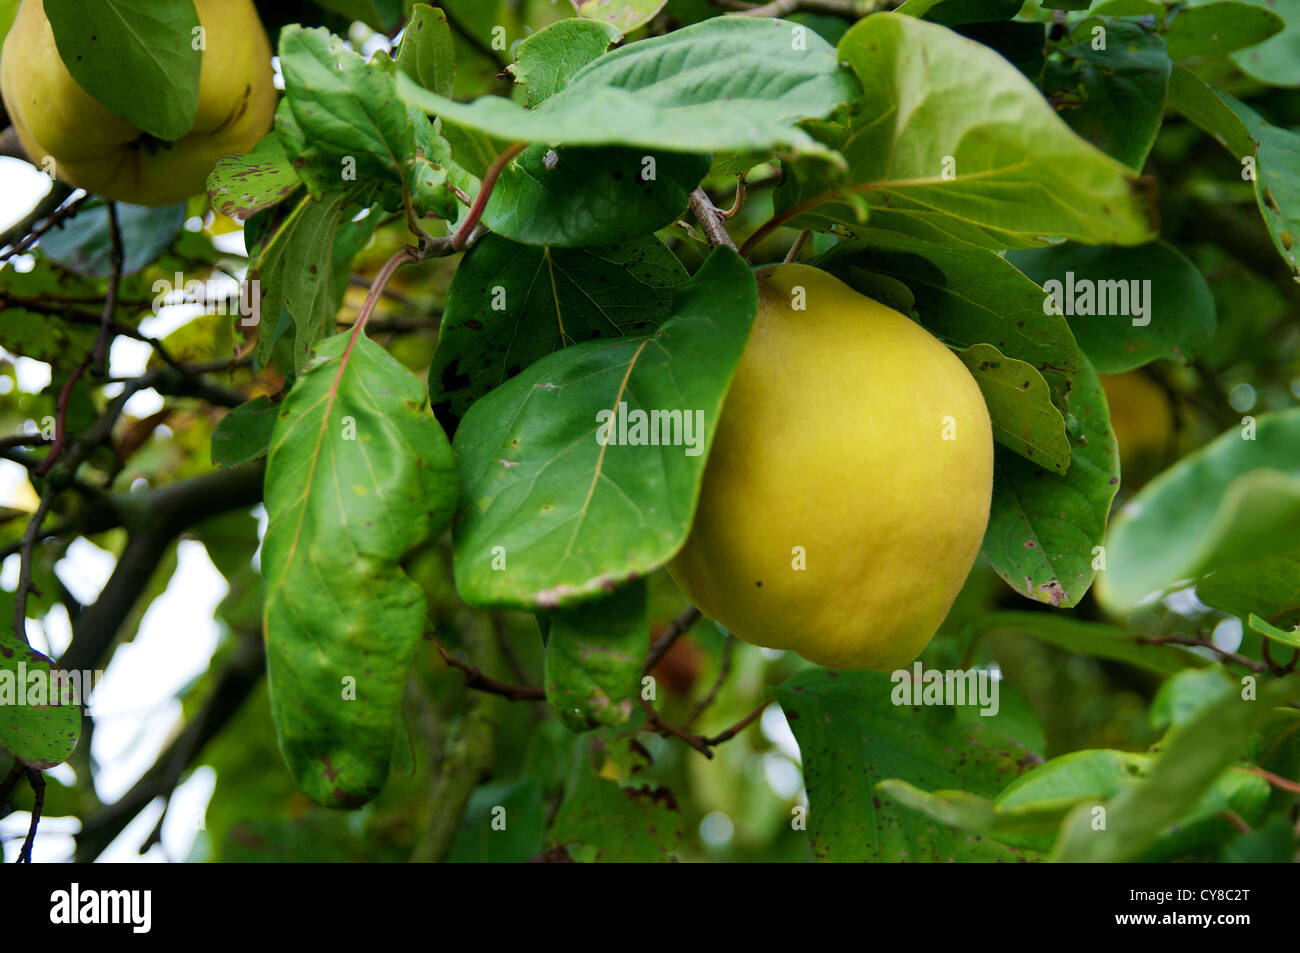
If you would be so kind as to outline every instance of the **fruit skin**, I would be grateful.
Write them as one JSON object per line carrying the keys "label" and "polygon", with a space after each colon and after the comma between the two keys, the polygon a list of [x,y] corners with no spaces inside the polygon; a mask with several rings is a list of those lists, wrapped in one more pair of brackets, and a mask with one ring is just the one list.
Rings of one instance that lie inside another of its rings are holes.
{"label": "fruit skin", "polygon": [[[0,59],[0,87],[10,119],[30,160],[39,166],[46,155],[54,158],[56,175],[67,183],[114,200],[149,206],[172,205],[204,190],[207,175],[220,156],[248,153],[270,128],[276,104],[270,44],[251,0],[196,0],[197,13],[206,35],[195,124],[187,135],[171,143],[159,142],[113,113],[81,88],[63,65],[41,0],[23,0]],[[176,42],[191,43],[188,34]]]}
{"label": "fruit skin", "polygon": [[1114,375],[1098,375],[1109,404],[1111,422],[1121,456],[1121,464],[1130,466],[1139,464],[1152,457],[1159,458],[1168,452],[1170,438],[1174,428],[1174,420],[1169,398],[1165,391],[1149,377],[1138,370]]}
{"label": "fruit skin", "polygon": [[[990,510],[993,463],[992,429],[981,392],[965,366],[945,346],[909,318],[859,294],[827,273],[805,265],[784,265],[758,272],[760,308],[725,403],[705,473],[692,532],[668,570],[700,610],[754,645],[791,650],[827,668],[891,671],[911,662],[932,638],[960,589],[981,546]],[[795,285],[806,289],[806,311],[790,307]],[[807,569],[794,570],[794,547],[804,547]],[[944,417],[954,418],[956,439],[944,441]]]}

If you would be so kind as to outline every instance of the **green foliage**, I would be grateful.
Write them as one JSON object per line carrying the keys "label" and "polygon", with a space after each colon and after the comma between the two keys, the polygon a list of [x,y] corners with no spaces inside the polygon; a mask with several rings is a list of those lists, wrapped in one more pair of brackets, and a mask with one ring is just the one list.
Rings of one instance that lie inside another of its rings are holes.
{"label": "green foliage", "polygon": [[449,517],[457,488],[447,439],[426,408],[422,389],[414,377],[368,338],[337,335],[316,348],[316,359],[281,406],[267,467],[266,506],[270,520],[264,545],[268,671],[274,715],[282,749],[301,788],[322,805],[353,807],[374,797],[386,780],[406,672],[425,625],[424,594],[399,569],[401,558],[439,533]]}
{"label": "green foliage", "polygon": [[[119,267],[107,207],[96,197],[10,228],[0,252],[0,437],[16,490],[0,507],[0,543],[30,565],[32,631],[73,624],[72,656],[108,666],[176,576],[178,539],[197,540],[229,587],[214,619],[222,635],[209,669],[180,694],[187,728],[216,733],[150,777],[208,764],[218,783],[191,858],[224,861],[1084,860],[1269,862],[1294,860],[1300,730],[1294,669],[1300,590],[1295,237],[1300,233],[1300,0],[907,1],[893,13],[794,11],[789,19],[724,15],[708,0],[319,0],[264,7],[284,82],[274,130],[248,155],[221,158],[202,198],[161,210],[118,205]],[[758,306],[754,269],[786,258],[812,263],[911,317],[959,355],[983,393],[995,435],[993,499],[980,561],[917,665],[925,672],[995,673],[996,703],[927,698],[915,674],[834,672],[758,648],[694,615],[664,569],[689,534],[714,433]],[[46,2],[58,45],[81,87],[159,140],[189,131],[198,89],[198,53],[157,41],[197,22],[190,1]],[[77,706],[0,706],[0,767],[68,765],[73,781],[47,780],[46,815],[78,818],[78,860],[99,855],[131,818],[100,800]],[[157,284],[176,276],[258,281],[195,318],[153,323]],[[80,538],[113,555],[119,569],[94,603],[81,607],[64,585]],[[144,376],[121,381],[88,370],[101,329],[154,350]],[[1096,294],[1138,281],[1146,308],[1082,309],[1070,287]],[[0,673],[55,664],[14,634],[0,635]],[[1101,375],[1133,374],[1161,397],[1166,415],[1134,404]],[[242,223],[245,254],[229,250],[209,209]],[[39,497],[45,521],[29,556],[20,544]],[[118,387],[163,402],[137,420]],[[0,810],[36,806],[23,785]],[[270,519],[259,552],[255,502]]]}

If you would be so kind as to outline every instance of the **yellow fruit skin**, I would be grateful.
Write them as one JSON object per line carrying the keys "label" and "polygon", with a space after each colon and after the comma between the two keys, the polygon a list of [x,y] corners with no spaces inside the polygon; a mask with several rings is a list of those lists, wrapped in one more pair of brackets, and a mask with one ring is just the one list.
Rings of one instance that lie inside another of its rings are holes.
{"label": "yellow fruit skin", "polygon": [[[55,160],[55,174],[67,183],[114,200],[149,206],[172,205],[204,190],[206,177],[220,156],[248,153],[271,127],[276,103],[270,44],[251,0],[196,0],[197,14],[205,31],[206,49],[202,58],[199,99],[194,126],[187,135],[171,143],[158,142],[113,113],[82,89],[63,66],[41,0],[24,0],[5,42],[0,67],[0,86],[11,121],[29,158],[39,166],[47,155]],[[193,39],[186,34],[175,41],[188,45]]]}
{"label": "yellow fruit skin", "polygon": [[[981,391],[961,361],[917,323],[810,266],[785,265],[758,272],[760,308],[725,403],[705,473],[698,508],[689,539],[668,570],[700,610],[754,645],[790,650],[828,668],[890,671],[910,663],[932,638],[960,589],[981,546],[991,502],[993,459],[991,426]],[[806,311],[791,308],[795,286],[805,289]],[[806,570],[794,569],[795,546],[806,552]],[[955,439],[944,440],[945,418],[953,418]]]}
{"label": "yellow fruit skin", "polygon": [[1123,463],[1133,463],[1145,456],[1158,456],[1166,453],[1174,424],[1169,398],[1160,386],[1140,371],[1111,375],[1098,375],[1107,397],[1112,425]]}

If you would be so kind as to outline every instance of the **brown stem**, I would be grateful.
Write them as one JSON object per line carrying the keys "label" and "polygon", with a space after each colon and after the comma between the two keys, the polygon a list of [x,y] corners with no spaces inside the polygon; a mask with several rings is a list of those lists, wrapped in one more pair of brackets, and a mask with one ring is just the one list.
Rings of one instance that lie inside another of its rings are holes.
{"label": "brown stem", "polygon": [[735,250],[736,246],[726,229],[724,216],[712,203],[702,188],[697,188],[690,194],[689,203],[692,212],[702,228],[710,248],[725,245]]}
{"label": "brown stem", "polygon": [[498,178],[507,163],[527,147],[527,143],[515,143],[498,156],[484,174],[479,191],[463,222],[451,240],[452,251],[458,251],[464,248],[475,228],[478,224]]}
{"label": "brown stem", "polygon": [[529,685],[514,685],[497,680],[484,674],[479,668],[452,656],[437,639],[430,639],[446,664],[462,671],[465,675],[465,685],[470,688],[505,697],[511,700],[544,700],[546,696],[542,689]]}
{"label": "brown stem", "polygon": [[38,469],[38,473],[43,475],[49,471],[61,455],[66,439],[66,415],[71,392],[73,388],[93,359],[88,355],[77,366],[65,382],[58,399],[55,438],[45,459]]}
{"label": "brown stem", "polygon": [[26,772],[28,780],[33,792],[33,808],[28,832],[19,854],[18,863],[31,863],[31,853],[42,812],[46,785],[42,774],[39,770],[29,767]]}
{"label": "brown stem", "polygon": [[704,711],[712,704],[729,674],[733,655],[735,640],[734,636],[728,634],[723,646],[719,672],[708,694],[695,705],[685,723],[685,727],[690,728]]}
{"label": "brown stem", "polygon": [[1232,661],[1257,673],[1261,673],[1267,670],[1268,666],[1240,654],[1219,648],[1208,638],[1174,634],[1162,636],[1138,637],[1137,641],[1141,643],[1154,644],[1173,644],[1207,648],[1215,652],[1224,658]]}
{"label": "brown stem", "polygon": [[1238,769],[1257,775],[1276,787],[1294,794],[1300,794],[1300,783],[1295,782],[1259,767],[1251,766],[1247,767],[1239,767]]}
{"label": "brown stem", "polygon": [[643,674],[648,674],[657,666],[678,638],[690,629],[701,616],[700,611],[692,605],[678,616],[669,626],[661,637],[653,643],[649,651],[643,667]]}

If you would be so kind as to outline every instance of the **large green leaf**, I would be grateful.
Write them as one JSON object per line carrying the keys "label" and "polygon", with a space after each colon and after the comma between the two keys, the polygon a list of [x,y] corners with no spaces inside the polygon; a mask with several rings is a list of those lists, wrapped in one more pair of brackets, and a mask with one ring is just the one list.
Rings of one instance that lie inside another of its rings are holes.
{"label": "large green leaf", "polygon": [[610,25],[625,34],[649,22],[666,4],[668,0],[581,0],[578,6],[581,16],[601,21]]}
{"label": "large green leaf", "polygon": [[226,156],[218,160],[207,181],[207,186],[213,205],[225,215],[242,220],[287,198],[301,183],[278,134],[271,132],[266,135],[248,155]]}
{"label": "large green leaf", "polygon": [[405,106],[395,95],[396,78],[414,84],[386,55],[367,60],[344,46],[342,40],[325,30],[290,26],[281,31],[279,57],[287,94],[277,111],[276,128],[300,175],[315,198],[328,201],[336,193],[345,193],[349,202],[363,206],[379,203],[391,211],[409,204],[417,214],[453,220],[461,208],[447,184],[447,170],[435,160],[444,148],[430,124],[418,112]]}
{"label": "large green leaf", "polygon": [[[564,87],[570,77],[603,54],[620,35],[619,29],[607,23],[575,18],[560,21],[526,38],[516,49],[516,62],[507,69],[525,90],[527,107],[534,108]],[[429,86],[426,82],[425,87],[449,98],[451,93]]]}
{"label": "large green leaf", "polygon": [[1102,543],[1109,510],[1119,484],[1119,456],[1102,387],[1088,360],[1082,357],[1069,402],[1070,468],[1063,474],[1051,473],[1002,447],[995,448],[995,479],[990,517],[982,548],[983,556],[1012,588],[1029,598],[1056,606],[1074,606],[1084,596],[1097,573],[1097,555],[1093,550]]}
{"label": "large green leaf", "polygon": [[1165,38],[1170,58],[1179,60],[1199,56],[1220,55],[1259,44],[1283,30],[1285,25],[1283,18],[1263,5],[1241,0],[1213,0],[1179,9],[1166,25]]}
{"label": "large green leaf", "polygon": [[874,14],[855,25],[839,44],[840,58],[853,67],[865,90],[842,150],[850,165],[847,177],[825,176],[820,188],[806,181],[777,190],[778,220],[792,227],[853,232],[860,218],[856,200],[868,203],[872,225],[944,242],[963,241],[995,249],[1039,245],[1052,235],[1092,242],[1138,243],[1154,236],[1154,212],[1146,191],[1129,169],[1078,138],[1054,112],[1031,82],[1002,56],[939,25],[896,14]]}
{"label": "large green leaf", "polygon": [[474,401],[537,360],[560,348],[593,339],[647,333],[669,317],[675,288],[688,278],[679,261],[656,237],[646,237],[614,247],[562,249],[520,245],[498,236],[488,234],[469,251],[456,271],[447,295],[438,344],[429,373],[429,394],[434,410],[450,431]]}
{"label": "large green leaf", "polygon": [[[48,658],[32,649],[16,637],[8,623],[13,614],[13,596],[5,592],[0,600],[6,624],[0,632],[0,744],[16,757],[37,769],[52,768],[70,756],[80,736],[81,720],[81,703],[91,688],[77,672],[77,684],[54,677],[67,675]],[[80,686],[80,695],[73,689]]]}
{"label": "large green leaf", "polygon": [[48,0],[44,5],[62,61],[79,86],[118,115],[162,141],[182,139],[193,127],[198,104],[202,52],[191,44],[192,32],[201,25],[194,5],[190,0],[109,0],[88,4],[75,0]]}
{"label": "large green leaf", "polygon": [[1265,8],[1281,16],[1285,23],[1285,29],[1260,44],[1230,54],[1233,62],[1250,77],[1268,85],[1287,87],[1300,86],[1300,0],[1244,0],[1244,2]]}
{"label": "large green leaf", "polygon": [[1148,595],[1214,570],[1293,551],[1300,522],[1300,408],[1262,416],[1240,428],[1234,428],[1165,471],[1140,491],[1117,515],[1107,541],[1108,568],[1098,585],[1097,595],[1113,612],[1130,612]]}
{"label": "large green leaf", "polygon": [[[1162,122],[1171,63],[1163,39],[1149,23],[1091,16],[1076,27],[1072,35],[1076,42],[1048,60],[1044,76],[1044,92],[1071,128],[1107,153],[1140,172]],[[1105,46],[1099,50],[1095,39],[1097,30],[1103,31]]]}
{"label": "large green leaf", "polygon": [[1300,610],[1300,552],[1291,552],[1256,560],[1224,566],[1199,582],[1196,588],[1197,597],[1205,604],[1231,613],[1245,620],[1252,612],[1270,620],[1290,611]]}
{"label": "large green leaf", "polygon": [[534,778],[526,778],[518,781],[489,783],[477,788],[471,796],[461,821],[459,829],[445,859],[450,863],[520,863],[528,861],[541,851],[544,836],[545,816],[541,789]]}
{"label": "large green leaf", "polygon": [[709,170],[709,155],[671,152],[650,156],[642,149],[561,147],[555,150],[540,142],[527,149],[504,167],[484,212],[483,221],[493,232],[526,244],[577,247],[612,244],[646,236],[676,221],[686,212],[689,196]]}
{"label": "large green leaf", "polygon": [[670,862],[682,835],[682,818],[671,790],[638,782],[635,774],[642,769],[645,749],[631,745],[628,739],[610,739],[603,733],[578,736],[573,749],[573,757],[562,800],[548,838],[576,859],[610,862]]}
{"label": "large green leaf", "polygon": [[876,789],[877,782],[893,778],[924,789],[959,790],[990,798],[1018,773],[1028,752],[996,729],[996,718],[960,717],[952,708],[894,704],[895,678],[885,674],[808,669],[790,677],[776,691],[799,745],[809,803],[808,826],[816,859],[826,861],[890,861],[1015,860],[1021,855],[1001,845],[967,839],[929,821]]}
{"label": "large green leaf", "polygon": [[1159,643],[1144,643],[1135,635],[1122,629],[1101,623],[1089,622],[1058,613],[1015,611],[1000,611],[987,614],[966,630],[970,639],[979,639],[989,634],[1003,632],[1032,637],[1067,651],[1123,663],[1168,676],[1192,667],[1206,666],[1209,662],[1181,646]]}
{"label": "large green leaf", "polygon": [[[757,287],[751,270],[735,252],[720,245],[674,299],[671,318],[653,335],[577,344],[542,359],[477,402],[466,415],[455,435],[456,458],[465,490],[454,525],[456,586],[469,604],[550,608],[598,596],[667,562],[686,540],[721,405],[757,310]],[[636,418],[642,415],[652,424],[636,430]]]}
{"label": "large green leaf", "polygon": [[991,345],[979,344],[958,353],[979,386],[988,407],[994,438],[998,443],[1050,472],[1064,473],[1070,465],[1071,451],[1062,414],[1052,403],[1048,385],[1041,374],[1027,363],[1006,357]]}
{"label": "large green leaf", "polygon": [[1242,120],[1225,101],[1221,94],[1185,66],[1175,65],[1170,77],[1167,102],[1192,122],[1214,138],[1239,160],[1256,153],[1256,145]]}
{"label": "large green leaf", "polygon": [[572,76],[565,88],[531,111],[505,98],[488,96],[464,105],[428,92],[405,78],[399,80],[400,95],[410,104],[454,122],[504,140],[562,145],[621,145],[686,152],[769,150],[784,147],[813,151],[825,150],[794,124],[803,119],[824,116],[855,97],[855,83],[838,65],[832,48],[811,31],[783,21],[764,18],[719,17],[607,53]]}
{"label": "large green leaf", "polygon": [[[1053,855],[1055,859],[1074,862],[1125,861],[1138,857],[1173,824],[1184,820],[1230,765],[1246,751],[1250,738],[1274,706],[1296,698],[1300,684],[1293,678],[1260,685],[1257,698],[1243,699],[1237,691],[1207,707],[1167,737],[1157,760],[1144,780],[1106,799],[1103,805],[1082,803],[1067,818]],[[1095,825],[1096,806],[1105,806],[1105,827]]]}
{"label": "large green leaf", "polygon": [[[81,208],[73,220],[41,238],[41,248],[50,259],[78,274],[99,278],[108,278],[113,274],[111,232],[107,209],[103,200],[93,199]],[[185,221],[185,204],[180,204],[158,208],[118,203],[116,209],[122,253],[121,275],[135,274],[153,263],[176,239]]]}
{"label": "large green leaf", "polygon": [[1039,285],[1056,282],[1050,290],[1057,306],[1063,311],[1079,345],[1099,373],[1117,373],[1137,368],[1161,357],[1188,363],[1213,336],[1217,322],[1213,293],[1199,269],[1180,251],[1163,240],[1136,248],[1083,245],[1071,242],[1047,248],[1012,251],[1007,257]]}
{"label": "large green leaf", "polygon": [[1257,144],[1258,166],[1254,184],[1258,206],[1272,236],[1275,247],[1295,276],[1300,276],[1300,264],[1297,260],[1296,242],[1300,235],[1300,134],[1269,123],[1247,106],[1229,97],[1224,98],[1246,125],[1252,138]]}
{"label": "large green leaf", "polygon": [[546,614],[545,689],[548,703],[570,729],[578,732],[601,726],[617,726],[625,723],[634,711],[649,635],[646,611],[646,584],[644,578],[621,587],[610,596]]}
{"label": "large green leaf", "polygon": [[378,345],[361,336],[350,349],[348,335],[337,335],[317,345],[316,358],[283,401],[268,460],[265,503],[269,518],[261,559],[266,585],[265,626],[272,708],[282,751],[301,789],[319,803],[334,807],[354,807],[374,797],[386,781],[409,663],[425,629],[425,597],[401,569],[401,560],[410,550],[435,538],[450,516],[457,495],[454,465],[446,437],[426,407],[422,384]]}
{"label": "large green leaf", "polygon": [[411,10],[410,20],[404,29],[402,42],[395,58],[398,68],[425,88],[444,96],[452,95],[455,72],[455,48],[451,30],[444,12],[425,3],[416,3]]}

